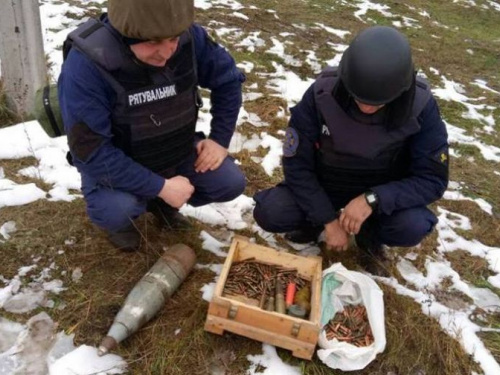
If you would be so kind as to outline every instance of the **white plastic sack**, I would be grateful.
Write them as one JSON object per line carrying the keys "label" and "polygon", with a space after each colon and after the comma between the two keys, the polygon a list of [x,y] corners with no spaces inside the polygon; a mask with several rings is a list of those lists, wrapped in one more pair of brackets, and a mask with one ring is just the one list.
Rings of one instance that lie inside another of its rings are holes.
{"label": "white plastic sack", "polygon": [[[343,284],[333,290],[327,298],[329,306],[322,306],[322,311],[330,311],[330,315],[343,310],[343,305],[352,305],[361,304],[365,306],[373,335],[374,341],[370,346],[360,347],[344,342],[340,342],[335,339],[327,340],[325,330],[321,330],[319,338],[319,345],[322,349],[317,350],[318,357],[330,368],[350,371],[363,369],[375,358],[377,354],[383,352],[386,344],[383,293],[377,284],[369,277],[361,273],[348,270],[340,263],[335,263],[323,272],[323,281],[327,275],[333,274],[336,280]],[[328,322],[334,316],[322,317],[322,321]],[[328,308],[333,306],[333,310]]]}

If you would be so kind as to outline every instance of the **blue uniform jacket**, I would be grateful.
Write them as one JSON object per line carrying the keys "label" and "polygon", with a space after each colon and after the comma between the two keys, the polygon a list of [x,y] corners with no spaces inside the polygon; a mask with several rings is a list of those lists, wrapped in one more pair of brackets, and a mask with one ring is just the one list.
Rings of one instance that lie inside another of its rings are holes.
{"label": "blue uniform jacket", "polygon": [[[83,181],[91,181],[90,185],[98,183],[131,193],[147,199],[157,196],[163,186],[165,179],[132,160],[112,144],[112,136],[110,116],[115,98],[115,92],[103,78],[93,62],[79,51],[72,49],[63,65],[58,84],[59,98],[66,134],[70,134],[73,125],[83,122],[104,140],[96,148],[85,163],[72,155],[74,164],[82,175]],[[233,59],[225,49],[211,40],[207,33],[201,26],[195,24],[190,27],[194,42],[198,73],[199,86],[211,90],[212,117],[210,138],[227,148],[233,134],[241,102],[241,84],[245,79],[244,75],[238,70]]]}
{"label": "blue uniform jacket", "polygon": [[[440,116],[439,110],[435,99],[431,97],[425,108],[417,118],[421,128],[420,132],[412,136],[409,140],[411,159],[409,170],[410,177],[404,179],[373,187],[379,198],[378,212],[389,215],[398,210],[414,207],[427,205],[442,197],[448,183],[448,144],[446,127]],[[319,140],[321,129],[320,121],[314,99],[313,85],[311,86],[297,105],[291,109],[291,115],[289,126],[294,128],[298,132],[299,142],[294,156],[283,158],[283,166],[286,184],[290,187],[299,205],[307,214],[307,219],[315,225],[322,225],[332,221],[337,217],[336,213],[341,207],[334,207],[335,197],[329,197],[318,181],[315,170],[315,161],[316,145]]]}

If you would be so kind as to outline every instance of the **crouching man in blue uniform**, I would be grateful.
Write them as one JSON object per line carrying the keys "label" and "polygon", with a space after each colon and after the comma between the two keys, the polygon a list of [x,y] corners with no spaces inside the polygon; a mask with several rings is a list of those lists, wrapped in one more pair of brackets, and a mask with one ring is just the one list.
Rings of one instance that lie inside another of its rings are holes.
{"label": "crouching man in blue uniform", "polygon": [[343,55],[338,68],[327,68],[306,92],[301,101],[292,109],[283,152],[284,181],[276,187],[256,193],[254,216],[260,227],[271,232],[288,232],[286,236],[289,240],[302,243],[316,240],[323,230],[327,248],[339,251],[347,249],[349,236],[354,235],[360,251],[360,262],[370,273],[385,274],[382,245],[407,247],[416,245],[431,232],[437,221],[436,217],[426,206],[442,197],[448,182],[448,146],[446,129],[428,85],[423,79],[416,77],[409,44],[405,37],[393,28],[376,26],[362,31],[352,42]]}
{"label": "crouching man in blue uniform", "polygon": [[[242,193],[245,187],[245,178],[239,169],[228,156],[227,149],[233,134],[241,102],[241,84],[245,79],[226,50],[211,40],[204,28],[194,23],[194,0],[108,0],[108,12],[98,20],[91,19],[70,34],[65,44],[66,57],[58,83],[61,108],[72,160],[82,177],[82,189],[90,220],[108,232],[110,240],[116,247],[131,251],[140,246],[140,236],[132,221],[147,210],[155,214],[163,225],[172,228],[182,227],[190,223],[177,211],[184,203],[199,206],[214,202],[230,201]],[[211,90],[212,115],[211,132],[207,139],[200,137],[195,130],[201,99],[198,93],[198,86]]]}

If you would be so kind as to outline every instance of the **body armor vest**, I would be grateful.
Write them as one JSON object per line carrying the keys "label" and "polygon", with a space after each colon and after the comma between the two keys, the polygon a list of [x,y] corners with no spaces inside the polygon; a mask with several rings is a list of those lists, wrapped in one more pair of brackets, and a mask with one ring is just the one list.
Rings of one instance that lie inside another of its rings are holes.
{"label": "body armor vest", "polygon": [[408,174],[409,160],[409,150],[405,147],[409,137],[421,131],[417,118],[427,103],[431,95],[428,85],[422,79],[417,78],[415,95],[410,118],[403,124],[394,130],[388,130],[385,124],[365,124],[352,119],[337,102],[331,92],[339,80],[334,67],[325,69],[315,83],[314,92],[315,100],[322,127],[317,156],[317,173],[320,183],[328,194],[344,204],[373,187],[403,178]]}
{"label": "body armor vest", "polygon": [[[121,35],[108,24],[91,19],[72,32],[68,38],[70,44],[93,61],[104,78],[116,92],[116,98],[112,108],[111,118],[114,145],[123,150],[125,154],[154,172],[161,174],[175,166],[184,159],[193,151],[195,130],[200,102],[197,89],[197,72],[193,41],[188,30],[180,36],[178,49],[168,61],[165,67],[159,68],[150,67],[138,61],[129,48],[123,41]],[[65,45],[66,55],[68,49]]]}

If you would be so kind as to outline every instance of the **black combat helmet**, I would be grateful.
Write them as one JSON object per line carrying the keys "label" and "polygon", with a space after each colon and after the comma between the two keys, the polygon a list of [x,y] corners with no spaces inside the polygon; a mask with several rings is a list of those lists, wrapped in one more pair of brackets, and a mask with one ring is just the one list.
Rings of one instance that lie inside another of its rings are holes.
{"label": "black combat helmet", "polygon": [[340,77],[348,92],[359,102],[370,105],[377,105],[386,104],[396,99],[404,92],[411,88],[414,78],[414,69],[409,42],[401,33],[391,27],[375,26],[366,29],[356,36],[344,53],[339,66]]}

